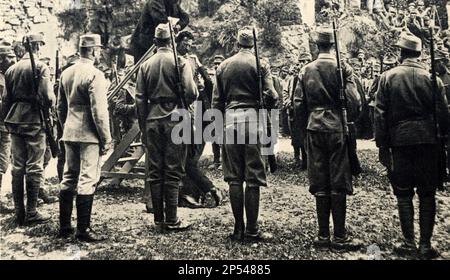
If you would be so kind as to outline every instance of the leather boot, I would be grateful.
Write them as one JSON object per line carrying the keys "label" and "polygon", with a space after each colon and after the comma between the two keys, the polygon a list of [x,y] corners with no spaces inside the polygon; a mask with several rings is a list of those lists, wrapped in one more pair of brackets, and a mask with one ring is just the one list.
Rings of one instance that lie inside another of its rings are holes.
{"label": "leather boot", "polygon": [[44,188],[40,187],[39,189],[38,198],[42,199],[42,201],[46,204],[51,204],[57,202],[57,198],[48,194],[48,193]]}
{"label": "leather boot", "polygon": [[419,255],[420,259],[433,259],[439,257],[439,253],[436,249],[431,246],[431,240],[433,232],[435,222],[436,208],[436,203],[435,196],[430,196],[428,197],[419,197],[419,214],[420,232]]}
{"label": "leather boot", "polygon": [[13,176],[12,181],[12,191],[14,203],[15,212],[16,220],[18,226],[24,226],[25,224],[25,215],[24,194],[24,177],[22,176]]}
{"label": "leather boot", "polygon": [[244,192],[242,184],[231,184],[229,187],[230,202],[233,214],[235,221],[234,230],[233,234],[228,237],[234,241],[243,241],[245,232],[244,213]]}
{"label": "leather boot", "polygon": [[354,240],[347,234],[345,226],[346,218],[346,200],[347,196],[344,194],[331,194],[331,207],[334,229],[334,238],[331,244],[332,247],[337,250],[342,250],[355,251],[361,249],[361,244],[358,240]]}
{"label": "leather boot", "polygon": [[246,186],[245,195],[245,209],[247,220],[247,226],[245,236],[248,240],[258,242],[266,240],[264,233],[260,232],[258,224],[259,207],[260,199],[260,187],[252,187]]}
{"label": "leather boot", "polygon": [[214,186],[210,191],[211,194],[215,202],[216,207],[218,207],[222,201],[222,199],[223,199],[221,194],[220,191],[218,191]]}
{"label": "leather boot", "polygon": [[330,234],[329,223],[331,207],[331,199],[330,195],[325,195],[321,196],[316,196],[316,208],[318,224],[319,229],[317,238],[314,242],[314,246],[318,248],[326,248],[330,246]]}
{"label": "leather boot", "polygon": [[71,219],[73,207],[74,193],[71,191],[65,190],[61,190],[59,196],[59,209],[60,213],[59,222],[60,222],[59,237],[64,238],[68,238],[74,234],[74,230],[71,225]]}
{"label": "leather boot", "polygon": [[417,250],[415,239],[414,228],[414,208],[413,204],[412,197],[397,197],[399,216],[402,231],[404,239],[402,243],[395,245],[394,250],[395,253],[401,255],[412,255],[416,254]]}
{"label": "leather boot", "polygon": [[270,171],[272,174],[276,172],[278,169],[278,165],[276,160],[276,156],[274,155],[269,155],[268,158],[268,160]]}
{"label": "leather boot", "polygon": [[301,152],[302,158],[301,170],[307,170],[307,157],[306,150],[304,148],[300,148]]}
{"label": "leather boot", "polygon": [[37,212],[37,203],[40,185],[41,184],[30,181],[26,181],[27,194],[26,217],[26,224],[30,225],[48,222],[51,218],[50,216],[41,214],[42,213]]}
{"label": "leather boot", "polygon": [[76,199],[77,215],[77,228],[76,237],[79,241],[84,242],[91,243],[98,242],[106,240],[105,237],[97,234],[90,228],[91,214],[93,202],[94,195],[77,195]]}
{"label": "leather boot", "polygon": [[[0,213],[3,214],[10,214],[15,212],[13,208],[8,207],[8,205],[1,200],[0,201]],[[1,191],[2,178],[3,174],[0,174],[0,189]]]}
{"label": "leather boot", "polygon": [[157,183],[150,183],[151,198],[152,202],[154,218],[154,221],[156,225],[161,226],[163,225],[165,221],[164,208],[164,198],[163,194],[162,185]]}
{"label": "leather boot", "polygon": [[165,217],[166,215],[165,228],[169,231],[183,231],[188,230],[191,226],[190,224],[185,222],[178,218],[177,214],[179,195],[179,185],[165,185],[164,193],[165,205]]}

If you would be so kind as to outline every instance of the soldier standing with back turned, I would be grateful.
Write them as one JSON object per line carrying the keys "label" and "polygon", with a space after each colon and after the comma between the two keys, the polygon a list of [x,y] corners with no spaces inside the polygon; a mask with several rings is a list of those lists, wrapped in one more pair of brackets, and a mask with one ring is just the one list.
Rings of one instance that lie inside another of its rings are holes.
{"label": "soldier standing with back turned", "polygon": [[101,42],[100,35],[93,34],[81,36],[79,45],[80,59],[72,66],[66,69],[62,74],[60,80],[57,109],[60,123],[63,128],[62,140],[65,146],[66,160],[64,168],[64,174],[59,196],[60,208],[60,237],[65,238],[70,237],[73,232],[71,221],[74,197],[76,196],[77,222],[77,229],[76,236],[78,240],[85,242],[97,242],[105,239],[90,229],[90,222],[95,190],[100,178],[101,156],[106,155],[106,149],[111,140],[107,99],[107,85],[103,73],[94,66],[94,62],[100,53]]}
{"label": "soldier standing with back turned", "polygon": [[[170,47],[171,45],[170,30],[168,24],[159,24],[155,31],[155,44],[157,48],[157,53],[145,62],[141,67],[138,73],[136,88],[136,103],[139,125],[143,135],[143,141],[147,147],[149,171],[147,180],[150,184],[154,213],[154,221],[157,228],[178,231],[187,229],[191,226],[178,219],[177,212],[180,181],[185,175],[185,165],[187,153],[187,148],[185,144],[175,144],[171,138],[172,129],[181,122],[171,120],[173,114],[180,114],[180,100],[177,95],[177,85],[176,68],[173,51]],[[180,58],[181,80],[187,102],[192,103],[198,95],[191,68],[185,59]]]}
{"label": "soldier standing with back turned", "polygon": [[422,50],[422,41],[414,35],[404,33],[396,44],[401,50],[400,65],[386,72],[381,76],[376,97],[375,116],[375,125],[376,143],[380,150],[380,162],[388,168],[389,178],[398,202],[399,216],[404,239],[402,243],[395,247],[394,251],[400,254],[407,254],[416,255],[417,251],[414,230],[414,213],[413,198],[416,192],[419,197],[419,217],[420,233],[419,254],[421,258],[429,259],[437,257],[438,253],[431,245],[431,239],[435,222],[436,208],[435,192],[439,184],[439,152],[435,121],[439,123],[442,135],[447,135],[449,113],[445,93],[445,89],[441,80],[437,79],[437,89],[433,90],[431,77],[425,66],[418,61]]}
{"label": "soldier standing with back turned", "polygon": [[[12,189],[18,225],[38,223],[47,221],[51,218],[38,213],[36,209],[39,190],[43,183],[44,179],[43,173],[44,155],[46,147],[46,137],[40,117],[39,97],[34,95],[33,86],[33,76],[29,52],[20,61],[8,69],[5,75],[6,83],[6,94],[3,100],[3,111],[6,115],[5,125],[11,135],[12,165]],[[36,70],[39,74],[37,85],[39,94],[42,98],[41,106],[53,106],[56,100],[50,80],[50,72],[48,67],[43,63],[39,61],[40,48],[45,44],[42,35],[38,34],[28,35],[36,66]],[[26,212],[24,204],[24,178],[26,182],[27,196]]]}
{"label": "soldier standing with back turned", "polygon": [[[328,28],[318,31],[316,43],[320,52],[317,60],[305,66],[299,76],[299,81],[295,92],[294,105],[299,112],[304,112],[301,127],[306,127],[307,131],[306,142],[308,161],[307,165],[310,184],[310,192],[316,197],[316,207],[319,229],[318,237],[313,244],[317,247],[327,247],[331,246],[336,249],[343,249],[354,250],[359,249],[360,245],[347,234],[345,225],[347,204],[347,195],[353,194],[352,178],[348,154],[348,146],[344,137],[339,96],[339,89],[336,57],[330,53],[335,42],[332,31]],[[358,94],[353,90],[354,86],[353,76],[350,66],[344,65],[343,74],[345,86],[345,92],[348,101],[347,106],[358,106]],[[329,223],[330,211],[332,215],[334,227],[334,239],[330,243],[330,234]]]}
{"label": "soldier standing with back turned", "polygon": [[[245,144],[241,144],[234,139],[235,143],[227,143],[226,139],[223,148],[223,163],[224,179],[229,185],[230,200],[235,222],[234,233],[230,236],[231,240],[242,241],[246,237],[251,240],[259,241],[265,237],[259,232],[258,219],[260,195],[260,187],[267,186],[265,165],[261,150],[261,144],[259,139],[256,144],[248,143],[248,139],[258,132],[250,130],[250,123],[258,120],[252,120],[251,113],[258,110],[259,106],[258,77],[255,56],[253,52],[253,35],[251,30],[244,29],[239,31],[238,38],[238,45],[240,50],[237,54],[223,62],[217,70],[217,82],[214,92],[212,108],[220,110],[225,116],[224,124],[226,128],[224,137],[227,138],[226,134],[234,131],[234,135],[238,134],[246,139]],[[263,89],[273,104],[278,95],[274,88],[269,66],[262,62]],[[246,211],[247,222],[246,227],[244,221],[244,206]],[[243,187],[244,182],[246,184],[245,193]]]}

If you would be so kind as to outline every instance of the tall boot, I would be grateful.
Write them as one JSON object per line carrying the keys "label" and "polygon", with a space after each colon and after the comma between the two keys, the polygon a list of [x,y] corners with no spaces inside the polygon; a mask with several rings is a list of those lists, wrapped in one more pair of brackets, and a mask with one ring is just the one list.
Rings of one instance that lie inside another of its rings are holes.
{"label": "tall boot", "polygon": [[[8,206],[5,202],[0,199],[0,213],[3,214],[10,214],[15,212],[16,211],[12,208],[8,207]],[[0,191],[3,177],[2,179],[3,174],[0,173]]]}
{"label": "tall boot", "polygon": [[414,208],[413,204],[412,197],[397,197],[399,216],[402,231],[404,239],[402,243],[395,245],[394,252],[401,255],[414,255],[417,250],[415,239],[414,228]]}
{"label": "tall boot", "polygon": [[302,170],[306,170],[307,168],[307,155],[306,151],[304,147],[301,147],[300,149],[302,157],[301,171]]}
{"label": "tall boot", "polygon": [[67,190],[61,190],[59,194],[59,208],[60,214],[59,218],[60,226],[59,233],[59,237],[63,238],[67,238],[74,234],[74,230],[71,225],[71,219],[73,207],[74,194],[73,191]]}
{"label": "tall boot", "polygon": [[91,243],[98,242],[106,240],[106,238],[95,233],[90,227],[91,217],[94,195],[77,195],[76,199],[77,215],[77,227],[76,238],[83,242]]}
{"label": "tall boot", "polygon": [[277,162],[276,157],[275,155],[269,155],[268,157],[268,161],[270,169],[270,171],[272,174],[276,172],[278,170],[278,166]]}
{"label": "tall boot", "polygon": [[36,183],[32,181],[28,181],[26,182],[27,194],[26,217],[26,223],[29,225],[48,222],[51,218],[51,217],[47,215],[41,214],[37,211],[37,203],[40,185],[39,183]]}
{"label": "tall boot", "polygon": [[165,222],[164,207],[164,198],[163,194],[162,185],[158,183],[153,183],[149,182],[150,188],[151,196],[153,210],[154,218],[155,225],[159,226],[163,226]]}
{"label": "tall boot", "polygon": [[172,231],[182,231],[187,230],[192,226],[178,218],[177,214],[179,195],[179,185],[165,185],[164,193],[165,207],[165,213],[166,217],[165,226],[167,230]]}
{"label": "tall boot", "polygon": [[334,229],[334,238],[331,245],[334,249],[341,250],[345,250],[354,251],[358,250],[361,246],[360,241],[354,240],[347,234],[345,225],[346,223],[346,206],[347,196],[344,194],[331,194],[331,207]]}
{"label": "tall boot", "polygon": [[15,211],[16,221],[19,226],[23,226],[25,223],[25,215],[24,194],[24,176],[13,176],[12,181],[12,191]]}
{"label": "tall boot", "polygon": [[229,188],[230,202],[233,214],[235,220],[234,231],[230,238],[236,241],[243,241],[245,232],[244,213],[244,192],[242,184],[230,184]]}
{"label": "tall boot", "polygon": [[319,229],[317,238],[314,242],[314,246],[319,248],[330,247],[330,233],[329,222],[331,210],[331,199],[330,195],[322,195],[320,196],[316,196],[316,208],[318,224]]}
{"label": "tall boot", "polygon": [[259,230],[258,221],[259,210],[260,196],[260,187],[252,187],[246,186],[245,195],[245,208],[247,220],[247,227],[245,237],[251,241],[264,241],[265,238],[263,233]]}
{"label": "tall boot", "polygon": [[435,222],[436,208],[436,203],[435,196],[430,196],[428,197],[419,197],[419,212],[420,234],[419,253],[421,259],[433,259],[439,257],[439,253],[436,249],[431,246],[431,240],[433,232]]}
{"label": "tall boot", "polygon": [[295,146],[293,147],[294,151],[294,160],[296,164],[299,164],[300,162],[300,148]]}

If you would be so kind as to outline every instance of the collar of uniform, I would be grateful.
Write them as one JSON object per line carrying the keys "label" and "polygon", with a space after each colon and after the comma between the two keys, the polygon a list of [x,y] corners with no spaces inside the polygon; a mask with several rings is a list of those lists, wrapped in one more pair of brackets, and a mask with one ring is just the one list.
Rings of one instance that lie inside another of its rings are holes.
{"label": "collar of uniform", "polygon": [[403,61],[401,65],[406,66],[419,68],[424,69],[426,69],[425,65],[419,62],[418,59],[414,58],[408,58]]}
{"label": "collar of uniform", "polygon": [[241,53],[246,53],[253,54],[253,51],[249,49],[245,49],[243,48],[238,51]]}
{"label": "collar of uniform", "polygon": [[94,64],[94,60],[89,59],[85,58],[82,58],[82,57],[77,61],[80,63],[90,64],[92,65]]}
{"label": "collar of uniform", "polygon": [[326,53],[321,53],[318,55],[318,59],[335,59],[335,58],[332,54]]}
{"label": "collar of uniform", "polygon": [[158,48],[157,52],[170,52],[173,50],[171,48],[167,47],[161,47],[159,48]]}

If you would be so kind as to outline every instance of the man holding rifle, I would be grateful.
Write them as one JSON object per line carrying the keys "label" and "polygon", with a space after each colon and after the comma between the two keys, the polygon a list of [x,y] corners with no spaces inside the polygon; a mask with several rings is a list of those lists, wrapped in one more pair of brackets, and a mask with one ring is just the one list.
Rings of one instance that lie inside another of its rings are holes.
{"label": "man holding rifle", "polygon": [[[9,68],[5,75],[6,81],[6,94],[3,100],[3,112],[5,116],[5,125],[11,134],[12,164],[12,189],[18,225],[30,224],[48,221],[50,217],[38,213],[36,209],[39,190],[43,183],[43,171],[44,155],[46,147],[46,134],[44,130],[40,110],[42,110],[41,106],[50,107],[54,105],[56,100],[50,80],[50,72],[48,67],[43,63],[39,61],[40,48],[45,44],[41,34],[27,35],[30,51],[18,63]],[[26,211],[24,204],[24,178],[26,182],[27,196]],[[31,61],[35,60],[35,69],[33,69]]]}
{"label": "man holding rifle", "polygon": [[187,146],[183,144],[175,144],[171,138],[172,129],[181,122],[171,120],[173,114],[180,114],[180,109],[184,109],[196,99],[198,95],[191,68],[183,58],[178,58],[174,44],[175,39],[172,31],[168,24],[161,24],[156,27],[154,42],[157,48],[157,53],[145,62],[139,70],[136,85],[136,93],[135,97],[139,123],[143,136],[143,141],[147,148],[149,169],[148,173],[154,212],[154,222],[158,229],[178,231],[188,229],[190,225],[180,220],[177,215],[179,188],[180,183],[185,174],[185,164],[187,153]]}
{"label": "man holding rifle", "polygon": [[[404,241],[393,249],[396,253],[415,255],[419,252],[419,257],[427,259],[438,257],[437,251],[431,247],[431,239],[435,222],[436,206],[435,196],[437,187],[442,184],[440,173],[440,164],[446,164],[441,162],[441,151],[439,135],[447,135],[449,115],[443,82],[439,79],[432,79],[425,66],[418,61],[422,51],[422,43],[419,38],[411,34],[403,33],[396,44],[400,49],[400,65],[382,74],[376,98],[375,121],[376,143],[380,150],[380,162],[387,167],[390,181],[397,198],[400,222]],[[419,251],[417,250],[414,229],[414,213],[413,198],[416,192],[419,197],[419,214],[420,236]]]}
{"label": "man holding rifle", "polygon": [[[260,194],[260,188],[267,185],[265,164],[261,150],[262,146],[258,137],[260,131],[250,130],[251,122],[257,121],[252,118],[252,113],[263,107],[261,100],[264,95],[273,105],[278,96],[274,88],[269,65],[263,62],[259,68],[259,62],[253,51],[254,47],[254,35],[247,27],[238,32],[238,46],[240,50],[237,54],[223,62],[217,69],[217,83],[213,92],[213,99],[212,108],[220,110],[225,116],[225,134],[233,134],[242,133],[241,137],[246,139],[244,145],[235,139],[233,143],[228,143],[226,139],[223,148],[223,168],[225,181],[229,184],[230,202],[235,221],[234,232],[229,238],[234,241],[242,241],[246,238],[258,242],[266,237],[259,231],[258,221]],[[252,137],[258,139],[257,144],[248,142]],[[264,129],[264,123],[260,122],[258,130]],[[244,207],[246,213],[247,223],[244,222]],[[244,182],[246,184],[245,193],[243,186]]]}
{"label": "man holding rifle", "polygon": [[[317,60],[305,66],[300,73],[294,99],[294,105],[297,111],[305,113],[301,116],[302,127],[306,127],[307,131],[306,141],[308,160],[307,166],[310,185],[310,192],[316,197],[316,207],[319,229],[318,236],[314,243],[315,247],[326,248],[331,246],[336,249],[349,250],[356,250],[360,247],[357,241],[352,239],[345,229],[346,220],[347,196],[353,193],[351,168],[348,155],[348,142],[344,133],[346,124],[343,120],[343,113],[340,95],[340,83],[337,59],[331,52],[335,43],[332,29],[322,29],[317,32],[316,44],[319,50],[319,55]],[[355,107],[359,106],[359,95],[355,90],[352,71],[349,65],[344,65],[342,71],[344,98],[348,101],[343,105]],[[332,214],[334,229],[334,238],[331,243],[329,225],[330,213]]]}

